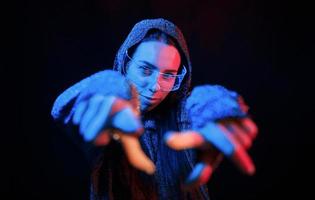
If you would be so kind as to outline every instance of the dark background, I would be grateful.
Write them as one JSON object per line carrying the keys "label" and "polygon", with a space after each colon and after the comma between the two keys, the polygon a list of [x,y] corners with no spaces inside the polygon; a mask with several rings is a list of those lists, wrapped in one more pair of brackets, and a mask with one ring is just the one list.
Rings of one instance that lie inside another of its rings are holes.
{"label": "dark background", "polygon": [[57,95],[72,84],[93,73],[106,68],[111,68],[116,52],[134,24],[144,18],[163,17],[172,21],[181,28],[189,45],[193,67],[193,86],[206,83],[223,85],[242,94],[249,106],[251,115],[259,127],[260,133],[249,152],[252,156],[257,168],[257,173],[252,177],[245,176],[226,159],[209,182],[210,196],[215,200],[238,199],[290,199],[296,197],[301,200],[309,194],[312,183],[305,183],[311,174],[312,148],[315,144],[311,139],[314,108],[312,98],[313,76],[310,69],[314,66],[314,36],[311,6],[296,2],[235,0],[189,1],[129,1],[82,0],[58,1],[23,1],[20,6],[22,29],[20,33],[22,40],[20,47],[24,56],[15,59],[21,61],[19,78],[18,92],[20,101],[16,107],[19,132],[9,139],[5,151],[8,170],[4,170],[5,191],[11,198],[50,199],[87,199],[89,190],[87,165],[81,152],[64,135],[52,120],[50,110]]}

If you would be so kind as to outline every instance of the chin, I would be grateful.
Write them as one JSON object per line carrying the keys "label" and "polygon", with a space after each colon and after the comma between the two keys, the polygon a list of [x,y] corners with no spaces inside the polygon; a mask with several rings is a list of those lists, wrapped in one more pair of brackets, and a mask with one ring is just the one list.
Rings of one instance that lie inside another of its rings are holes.
{"label": "chin", "polygon": [[143,112],[144,113],[152,110],[156,107],[158,106],[156,105],[144,105],[142,106],[141,107],[141,112]]}

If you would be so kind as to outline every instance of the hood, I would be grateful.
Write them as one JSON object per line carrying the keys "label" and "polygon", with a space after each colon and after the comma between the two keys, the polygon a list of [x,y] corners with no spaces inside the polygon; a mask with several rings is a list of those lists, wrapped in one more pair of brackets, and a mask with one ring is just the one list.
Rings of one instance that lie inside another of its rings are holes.
{"label": "hood", "polygon": [[173,38],[178,45],[179,51],[181,55],[182,64],[186,65],[187,72],[181,86],[180,90],[178,92],[179,96],[183,97],[187,97],[189,93],[191,82],[191,74],[192,68],[188,48],[186,42],[182,33],[180,29],[176,25],[169,21],[165,19],[161,18],[155,19],[146,19],[136,23],[119,49],[115,57],[113,69],[122,73],[123,73],[123,68],[126,63],[127,57],[125,52],[132,47],[140,43],[144,38],[149,31],[153,29],[157,29],[165,33]]}

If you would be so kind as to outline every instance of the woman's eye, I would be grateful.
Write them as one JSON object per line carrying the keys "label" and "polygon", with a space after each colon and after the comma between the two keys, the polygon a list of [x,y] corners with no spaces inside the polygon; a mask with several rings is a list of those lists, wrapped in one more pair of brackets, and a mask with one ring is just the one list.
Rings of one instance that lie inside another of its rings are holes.
{"label": "woman's eye", "polygon": [[141,72],[144,74],[142,75],[147,75],[148,76],[152,74],[152,69],[149,68],[145,66],[140,66]]}

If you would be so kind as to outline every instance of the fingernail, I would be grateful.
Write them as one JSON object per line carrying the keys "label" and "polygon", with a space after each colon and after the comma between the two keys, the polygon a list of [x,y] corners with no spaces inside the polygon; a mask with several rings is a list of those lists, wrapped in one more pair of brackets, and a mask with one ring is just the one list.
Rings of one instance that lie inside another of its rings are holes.
{"label": "fingernail", "polygon": [[210,178],[213,172],[213,170],[211,166],[209,165],[205,165],[203,169],[199,178],[199,184],[202,185],[207,183],[207,182]]}
{"label": "fingernail", "polygon": [[256,169],[254,165],[250,165],[252,166],[249,166],[247,170],[249,175],[254,175],[256,171]]}
{"label": "fingernail", "polygon": [[189,176],[186,180],[185,183],[189,185],[190,184],[194,183],[198,178],[201,173],[206,165],[203,163],[200,163],[196,164],[196,165],[193,170]]}
{"label": "fingernail", "polygon": [[146,168],[145,171],[148,175],[150,175],[154,174],[156,169],[154,164],[152,162],[151,165]]}
{"label": "fingernail", "polygon": [[241,167],[245,173],[249,175],[253,175],[255,172],[255,167],[252,161],[248,155],[243,151],[238,148],[236,148],[232,156],[234,157],[234,160],[238,161],[241,166]]}
{"label": "fingernail", "polygon": [[165,143],[168,143],[171,139],[173,135],[173,132],[171,131],[169,131],[165,133],[163,139]]}
{"label": "fingernail", "polygon": [[135,132],[143,127],[140,121],[140,120],[135,117],[131,109],[129,108],[125,108],[127,109],[124,109],[115,115],[112,120],[112,125],[116,128],[118,128],[125,132]]}

